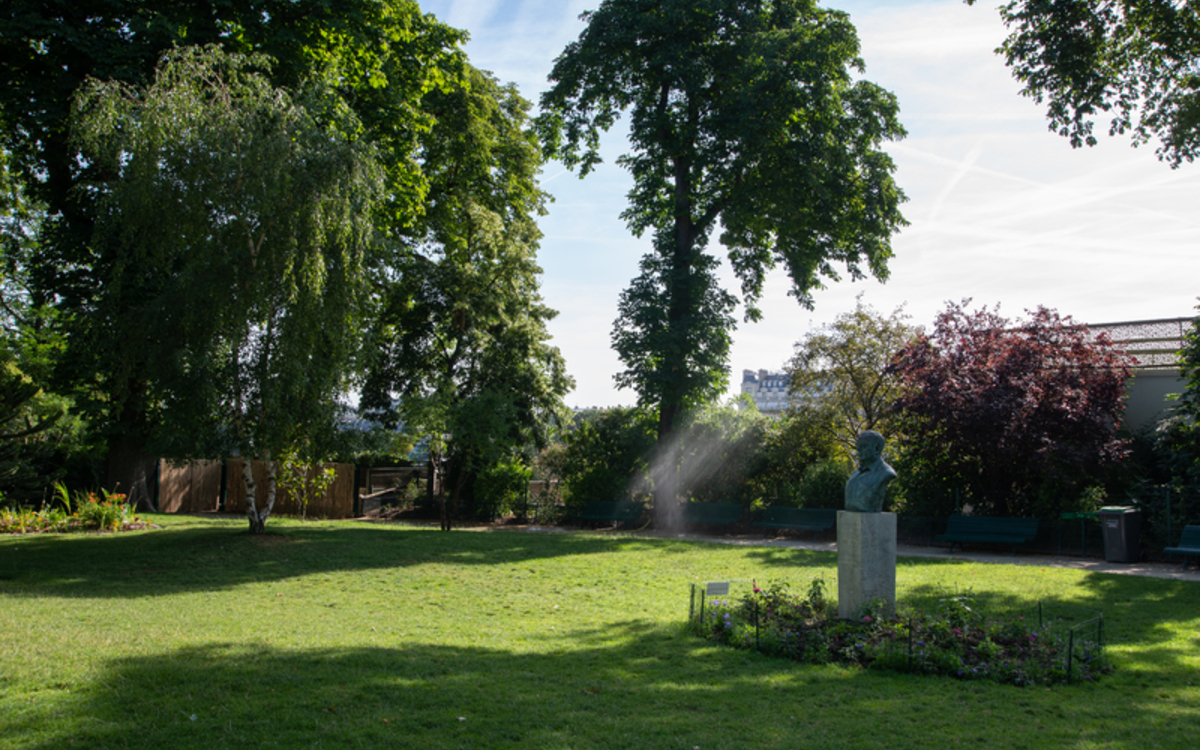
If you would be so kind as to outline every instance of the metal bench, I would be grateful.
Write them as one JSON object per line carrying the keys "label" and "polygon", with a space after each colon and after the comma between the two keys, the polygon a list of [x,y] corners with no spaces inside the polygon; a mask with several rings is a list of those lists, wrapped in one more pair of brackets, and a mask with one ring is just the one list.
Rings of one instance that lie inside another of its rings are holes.
{"label": "metal bench", "polygon": [[683,510],[682,519],[687,524],[714,526],[728,526],[739,522],[744,510],[742,505],[734,503],[687,503],[682,506]]}
{"label": "metal bench", "polygon": [[571,516],[571,520],[580,521],[590,525],[601,522],[609,522],[615,525],[619,523],[629,523],[638,521],[643,515],[645,508],[643,503],[638,501],[586,501],[579,512]]}
{"label": "metal bench", "polygon": [[815,539],[818,532],[833,528],[837,520],[837,509],[810,509],[786,507],[772,507],[764,510],[761,519],[753,523],[751,527],[767,529],[790,529],[812,531]]}
{"label": "metal bench", "polygon": [[1196,557],[1200,558],[1200,525],[1187,525],[1183,530],[1179,544],[1173,547],[1165,548],[1163,552],[1169,555],[1180,555],[1184,557],[1183,567],[1186,569],[1189,557]]}
{"label": "metal bench", "polygon": [[1036,537],[1039,523],[1039,519],[956,515],[947,518],[947,531],[934,537],[939,541],[950,542],[950,551],[957,543],[960,547],[965,543],[991,542],[1013,545],[1013,557],[1018,545],[1030,541]]}

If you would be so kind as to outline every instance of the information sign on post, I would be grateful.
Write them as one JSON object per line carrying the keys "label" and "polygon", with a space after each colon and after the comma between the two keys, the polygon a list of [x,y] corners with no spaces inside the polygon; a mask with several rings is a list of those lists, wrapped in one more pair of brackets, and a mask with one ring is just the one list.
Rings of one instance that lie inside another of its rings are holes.
{"label": "information sign on post", "polygon": [[706,585],[706,597],[728,596],[730,588],[730,583],[727,581],[723,582],[708,582]]}

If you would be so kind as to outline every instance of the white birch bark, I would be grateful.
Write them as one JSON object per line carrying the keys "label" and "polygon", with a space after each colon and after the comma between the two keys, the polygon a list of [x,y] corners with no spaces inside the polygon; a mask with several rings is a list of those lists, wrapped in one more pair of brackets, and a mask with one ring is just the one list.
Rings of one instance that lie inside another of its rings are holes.
{"label": "white birch bark", "polygon": [[267,502],[265,510],[260,515],[260,523],[264,526],[273,509],[276,498],[277,489],[276,472],[276,464],[271,459],[270,451],[265,451],[264,456],[268,473]]}
{"label": "white birch bark", "polygon": [[260,520],[257,510],[256,485],[253,477],[252,460],[242,457],[242,472],[246,496],[247,515],[252,533],[262,533],[264,519]]}

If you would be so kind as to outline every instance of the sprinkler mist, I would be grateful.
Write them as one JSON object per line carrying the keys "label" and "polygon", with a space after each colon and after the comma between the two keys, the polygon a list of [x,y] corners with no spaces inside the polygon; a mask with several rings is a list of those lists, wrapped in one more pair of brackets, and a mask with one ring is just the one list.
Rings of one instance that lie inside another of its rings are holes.
{"label": "sprinkler mist", "polygon": [[[720,434],[701,434],[699,430],[683,429],[670,436],[652,451],[648,471],[649,481],[654,500],[654,516],[656,528],[665,533],[675,534],[683,531],[682,505],[724,471],[729,458],[730,441]],[[631,493],[645,488],[645,480],[635,479],[636,488],[631,486]]]}

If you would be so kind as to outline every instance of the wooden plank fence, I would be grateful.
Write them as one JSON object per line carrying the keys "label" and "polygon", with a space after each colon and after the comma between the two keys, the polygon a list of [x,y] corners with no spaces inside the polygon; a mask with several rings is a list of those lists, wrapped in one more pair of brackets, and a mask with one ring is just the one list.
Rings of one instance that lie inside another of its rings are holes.
{"label": "wooden plank fence", "polygon": [[202,461],[180,464],[175,464],[164,461],[160,463],[158,498],[158,511],[165,513],[193,513],[217,510],[221,494],[222,461]]}
{"label": "wooden plank fence", "polygon": [[[221,489],[221,461],[194,462],[190,464],[174,464],[163,461],[160,470],[159,495],[159,511],[169,513],[179,513],[213,511],[217,510]],[[318,518],[348,518],[354,516],[355,494],[355,466],[347,463],[333,463],[336,474],[333,482],[321,498],[310,503],[307,509],[307,516]],[[225,512],[245,514],[246,510],[246,495],[242,472],[242,459],[234,458],[227,461],[225,496]],[[267,467],[265,462],[254,461],[252,465],[259,508],[265,505],[267,494]],[[301,515],[301,505],[286,492],[279,489],[273,512],[288,515]]]}

